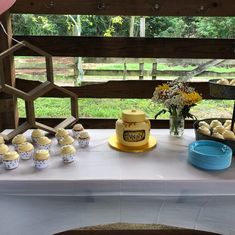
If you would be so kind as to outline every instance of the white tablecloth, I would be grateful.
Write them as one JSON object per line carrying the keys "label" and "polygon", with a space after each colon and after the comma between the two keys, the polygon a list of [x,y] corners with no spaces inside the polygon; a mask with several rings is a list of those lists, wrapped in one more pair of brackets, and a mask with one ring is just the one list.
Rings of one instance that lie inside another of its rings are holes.
{"label": "white tablecloth", "polygon": [[59,149],[54,139],[49,168],[42,170],[34,169],[32,161],[21,161],[19,168],[8,172],[0,165],[0,234],[46,235],[76,227],[91,225],[119,222],[148,223],[160,223],[217,232],[230,235],[235,234],[235,167],[233,163],[231,168],[223,172],[206,172],[195,168],[187,163],[187,145],[194,140],[193,130],[186,130],[183,138],[174,138],[169,136],[168,130],[152,130],[152,135],[158,139],[158,145],[154,150],[143,153],[125,153],[116,151],[108,146],[108,138],[114,134],[114,130],[89,130],[91,137],[90,147],[81,150],[76,144],[77,152],[77,161],[71,164],[65,165],[59,154]]}

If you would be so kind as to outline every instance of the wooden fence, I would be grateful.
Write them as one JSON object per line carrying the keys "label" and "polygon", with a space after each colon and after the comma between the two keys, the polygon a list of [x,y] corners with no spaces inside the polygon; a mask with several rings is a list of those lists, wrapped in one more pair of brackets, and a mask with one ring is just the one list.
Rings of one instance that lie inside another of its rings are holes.
{"label": "wooden fence", "polygon": [[[235,59],[234,49],[235,39],[212,39],[168,38],[123,38],[81,37],[30,36],[17,36],[16,40],[26,40],[46,51],[54,56],[83,57],[95,57],[156,58],[189,58],[212,59]],[[235,4],[234,0],[169,0],[138,0],[134,1],[128,0],[124,1],[118,0],[70,0],[66,1],[62,0],[46,0],[42,1],[30,0],[18,0],[11,10],[0,17],[9,34],[11,34],[11,22],[10,13],[45,14],[71,14],[104,15],[124,15],[167,16],[235,16]],[[81,98],[150,98],[156,86],[162,82],[160,80],[152,81],[127,81],[110,82],[103,84],[68,88],[76,93]],[[14,98],[1,95],[0,107],[5,107],[3,112],[0,113],[0,129],[8,127],[13,127],[18,124],[16,101]],[[9,84],[16,84],[17,87],[25,91],[39,84],[38,82],[19,80],[14,78],[14,69],[13,58],[7,58],[4,63],[5,73]],[[114,127],[114,120],[98,119],[82,119],[81,122],[87,127],[91,127],[103,128]],[[192,83],[203,95],[205,99],[210,99],[209,92],[209,86],[207,82]],[[7,38],[5,34],[1,31],[0,36],[1,41],[0,46],[0,51],[3,51],[11,46],[12,41]],[[16,55],[26,56],[35,54],[25,48],[17,52]],[[168,125],[167,121],[158,122],[153,122],[153,127],[164,127]],[[57,91],[51,91],[45,96],[54,97],[62,97]],[[57,120],[50,120],[46,119],[42,121],[55,125]],[[191,126],[192,122],[187,122],[187,126]]]}

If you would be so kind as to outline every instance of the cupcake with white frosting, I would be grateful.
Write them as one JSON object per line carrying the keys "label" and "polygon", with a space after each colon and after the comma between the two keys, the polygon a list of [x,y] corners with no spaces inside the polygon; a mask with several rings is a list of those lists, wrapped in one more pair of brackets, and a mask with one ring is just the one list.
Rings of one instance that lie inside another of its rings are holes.
{"label": "cupcake with white frosting", "polygon": [[5,169],[9,170],[17,168],[19,165],[19,158],[20,158],[18,153],[15,151],[9,151],[4,155],[3,160],[3,165]]}
{"label": "cupcake with white frosting", "polygon": [[52,143],[51,139],[48,139],[50,138],[43,136],[45,137],[40,137],[37,142],[37,147],[42,150],[48,150],[49,152],[51,145],[51,141]]}
{"label": "cupcake with white frosting", "polygon": [[32,158],[34,153],[34,146],[30,143],[26,142],[24,143],[19,145],[18,148],[18,152],[20,156],[21,159],[24,160],[28,160]]}
{"label": "cupcake with white frosting", "polygon": [[66,137],[66,136],[70,136],[69,135],[68,131],[62,128],[59,128],[56,133],[55,136],[59,144],[59,141]]}
{"label": "cupcake with white frosting", "polygon": [[31,138],[33,143],[37,143],[38,139],[44,136],[44,132],[43,131],[39,129],[36,129],[32,131]]}
{"label": "cupcake with white frosting", "polygon": [[62,158],[65,163],[70,163],[74,161],[76,156],[76,149],[71,145],[65,145],[67,146],[63,146],[61,149],[61,152]]}
{"label": "cupcake with white frosting", "polygon": [[84,131],[84,126],[83,128],[82,124],[78,124],[74,125],[72,130],[73,134],[74,139],[75,138],[78,138],[81,131]]}
{"label": "cupcake with white frosting", "polygon": [[9,147],[8,146],[4,144],[0,144],[0,163],[2,163],[3,158],[5,154],[9,151]]}
{"label": "cupcake with white frosting", "polygon": [[0,137],[0,145],[3,144],[5,144],[4,138],[1,136]]}
{"label": "cupcake with white frosting", "polygon": [[80,147],[83,148],[88,146],[90,141],[90,137],[87,131],[81,131],[79,137],[77,139]]}
{"label": "cupcake with white frosting", "polygon": [[74,140],[73,137],[70,136],[66,136],[66,137],[60,140],[59,143],[61,146],[69,145],[73,145],[74,144]]}
{"label": "cupcake with white frosting", "polygon": [[34,162],[35,168],[39,169],[43,169],[47,167],[48,165],[50,155],[48,150],[37,150],[34,155]]}
{"label": "cupcake with white frosting", "polygon": [[18,150],[18,146],[21,144],[25,143],[27,141],[25,136],[22,134],[18,134],[20,135],[15,136],[12,141],[13,146],[14,145],[16,152]]}

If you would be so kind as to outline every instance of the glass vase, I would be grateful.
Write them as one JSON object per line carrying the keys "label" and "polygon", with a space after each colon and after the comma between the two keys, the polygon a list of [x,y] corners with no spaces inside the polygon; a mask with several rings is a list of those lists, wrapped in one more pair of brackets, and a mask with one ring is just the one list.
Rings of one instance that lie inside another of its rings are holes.
{"label": "glass vase", "polygon": [[180,137],[182,136],[184,132],[184,128],[185,120],[183,116],[178,114],[179,115],[171,115],[170,118],[170,135],[176,137]]}

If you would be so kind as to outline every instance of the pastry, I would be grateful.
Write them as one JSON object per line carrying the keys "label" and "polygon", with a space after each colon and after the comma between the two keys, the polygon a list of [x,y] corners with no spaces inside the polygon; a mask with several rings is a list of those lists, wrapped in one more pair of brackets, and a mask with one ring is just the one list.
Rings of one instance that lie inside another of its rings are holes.
{"label": "pastry", "polygon": [[226,127],[230,125],[231,127],[232,120],[226,120],[223,125],[225,127]]}
{"label": "pastry", "polygon": [[234,79],[230,81],[230,85],[235,86],[235,79]]}
{"label": "pastry", "polygon": [[75,138],[78,138],[79,137],[79,133],[82,131],[84,131],[84,127],[80,124],[75,124],[77,125],[74,125],[72,130],[73,134],[74,139]]}
{"label": "pastry", "polygon": [[198,128],[198,132],[202,134],[210,136],[211,134],[210,130],[206,127],[204,126],[202,126]]}
{"label": "pastry", "polygon": [[50,158],[49,151],[45,150],[37,150],[34,156],[34,162],[35,168],[42,169],[46,168],[48,166],[49,156]]}
{"label": "pastry", "polygon": [[55,136],[58,142],[58,144],[60,140],[69,135],[68,131],[64,130],[66,129],[61,128],[60,127],[57,131]]}
{"label": "pastry", "polygon": [[215,126],[217,127],[213,128],[213,131],[211,132],[216,133],[218,132],[219,134],[223,134],[224,130],[225,132],[225,127],[223,126]]}
{"label": "pastry", "polygon": [[212,137],[220,139],[224,139],[223,135],[221,133],[215,132],[212,134]]}
{"label": "pastry", "polygon": [[21,144],[26,142],[26,137],[24,135],[20,134],[16,136],[15,136],[12,141],[13,146],[14,145],[16,152],[18,150],[18,146]]}
{"label": "pastry", "polygon": [[61,146],[70,145],[72,145],[74,143],[74,139],[70,136],[66,136],[66,137],[60,140],[59,143]]}
{"label": "pastry", "polygon": [[4,168],[9,170],[17,168],[19,165],[19,154],[15,151],[9,151],[4,155],[3,160],[3,164]]}
{"label": "pastry", "polygon": [[61,152],[62,158],[65,163],[69,163],[74,161],[76,156],[76,149],[71,145],[65,145],[67,146],[64,146],[61,148]]}
{"label": "pastry", "polygon": [[44,136],[44,132],[43,131],[39,129],[35,129],[35,131],[34,129],[31,135],[31,138],[33,142],[33,143],[37,143],[37,142],[39,138]]}
{"label": "pastry", "polygon": [[218,120],[212,120],[210,124],[210,127],[213,128],[217,127],[218,126],[222,126],[222,123]]}
{"label": "pastry", "polygon": [[38,149],[44,150],[48,150],[49,151],[51,146],[51,142],[52,142],[49,138],[44,136],[45,137],[40,137],[38,140],[37,145]]}
{"label": "pastry", "polygon": [[18,152],[20,156],[20,158],[24,160],[28,160],[32,158],[34,153],[34,146],[30,143],[26,142],[24,143],[19,145],[18,148]]}
{"label": "pastry", "polygon": [[88,146],[90,141],[90,137],[87,131],[81,131],[79,136],[78,139],[77,138],[80,147],[83,148]]}
{"label": "pastry", "polygon": [[1,163],[5,154],[9,151],[9,147],[8,146],[4,144],[0,144],[0,163]]}
{"label": "pastry", "polygon": [[235,135],[233,131],[226,130],[223,134],[224,139],[233,140],[235,140]]}
{"label": "pastry", "polygon": [[224,85],[229,85],[230,84],[228,79],[220,79],[222,80],[218,80],[217,83],[217,84]]}
{"label": "pastry", "polygon": [[209,129],[210,129],[210,125],[206,122],[204,121],[200,121],[198,125],[200,126],[198,127],[203,126],[204,126],[208,128]]}

